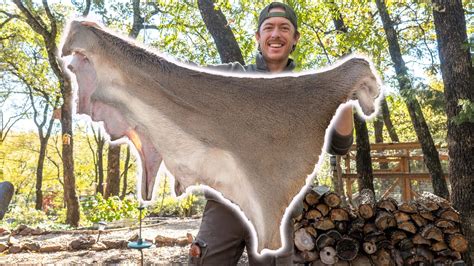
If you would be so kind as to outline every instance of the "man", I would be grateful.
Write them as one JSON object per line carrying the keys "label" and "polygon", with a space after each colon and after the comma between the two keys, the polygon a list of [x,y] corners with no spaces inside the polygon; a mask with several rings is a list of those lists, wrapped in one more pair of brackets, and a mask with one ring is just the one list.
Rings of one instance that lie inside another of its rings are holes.
{"label": "man", "polygon": [[[243,219],[235,210],[228,206],[210,193],[205,193],[207,203],[203,215],[199,232],[190,249],[190,264],[207,265],[236,265],[242,255],[244,247],[247,247],[248,256],[250,265],[292,265],[293,243],[288,243],[288,247],[277,255],[270,255],[258,256],[253,253],[250,231]],[[244,66],[237,63],[218,65],[209,67],[228,71],[276,73],[293,71],[295,64],[288,56],[295,48],[300,36],[297,25],[297,16],[291,7],[282,3],[274,2],[264,8],[260,13],[257,31],[255,35],[258,45],[259,53],[256,58],[256,64]],[[331,133],[332,138],[328,151],[333,154],[346,154],[352,143],[352,133],[353,129],[351,105],[345,105],[335,124]],[[291,241],[293,237],[291,219],[284,221],[287,241]]]}

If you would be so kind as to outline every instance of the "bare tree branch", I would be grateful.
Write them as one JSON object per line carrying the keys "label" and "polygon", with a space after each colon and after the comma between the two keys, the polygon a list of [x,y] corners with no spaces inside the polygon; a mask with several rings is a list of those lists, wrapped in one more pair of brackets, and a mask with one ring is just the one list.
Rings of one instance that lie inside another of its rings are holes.
{"label": "bare tree branch", "polygon": [[321,32],[320,30],[315,28],[314,26],[303,21],[302,24],[310,28],[315,34],[319,44],[321,48],[322,48],[325,55],[329,63],[331,63],[331,60],[323,43],[319,36],[319,32]]}
{"label": "bare tree branch", "polygon": [[25,7],[21,1],[22,0],[13,0],[13,1],[24,15],[26,16],[26,22],[32,27],[34,31],[41,35],[46,40],[50,40],[51,38],[51,34],[49,33],[45,24],[40,17],[36,17]]}

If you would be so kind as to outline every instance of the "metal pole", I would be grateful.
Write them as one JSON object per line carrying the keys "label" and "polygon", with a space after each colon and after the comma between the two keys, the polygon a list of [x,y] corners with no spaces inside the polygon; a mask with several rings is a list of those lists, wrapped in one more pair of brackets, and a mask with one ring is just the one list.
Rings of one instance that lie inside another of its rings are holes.
{"label": "metal pole", "polygon": [[142,236],[141,238],[142,226],[142,211],[143,207],[140,206],[139,209],[139,240],[141,243]]}

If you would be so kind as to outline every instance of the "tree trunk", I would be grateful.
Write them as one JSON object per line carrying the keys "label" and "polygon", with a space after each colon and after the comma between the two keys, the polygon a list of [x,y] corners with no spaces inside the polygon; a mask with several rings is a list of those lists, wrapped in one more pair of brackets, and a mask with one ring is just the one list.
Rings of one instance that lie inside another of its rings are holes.
{"label": "tree trunk", "polygon": [[128,184],[127,185],[128,179],[128,173],[130,161],[130,146],[127,145],[126,160],[125,158],[123,177],[123,182],[121,196],[120,198],[123,199],[126,195],[127,188]]}
{"label": "tree trunk", "polygon": [[384,123],[388,132],[392,142],[399,142],[399,139],[392,122],[390,116],[388,105],[385,98],[383,98],[381,102],[381,109],[383,117]]}
{"label": "tree trunk", "polygon": [[230,27],[225,17],[221,11],[214,8],[214,2],[211,0],[198,0],[198,6],[202,17],[206,27],[212,36],[217,47],[222,63],[237,62],[243,65],[245,64],[240,48]]}
{"label": "tree trunk", "polygon": [[35,209],[37,210],[41,210],[42,208],[43,199],[42,188],[43,174],[44,162],[46,153],[47,143],[47,139],[42,138],[40,141],[40,148],[37,166],[36,173],[36,200]]}
{"label": "tree trunk", "polygon": [[63,98],[63,104],[61,108],[61,123],[63,139],[62,150],[64,185],[64,192],[65,194],[67,211],[66,216],[66,223],[72,226],[77,227],[80,219],[78,197],[77,199],[75,187],[76,188],[74,171],[73,148],[72,125],[72,106],[73,102],[72,95],[72,89],[69,77],[64,81]]}
{"label": "tree trunk", "polygon": [[[374,191],[373,181],[372,166],[372,161],[370,155],[370,141],[369,141],[367,125],[365,121],[359,118],[357,114],[354,114],[354,124],[356,131],[356,144],[357,148],[356,161],[356,169],[358,176],[359,191],[365,188],[369,189]],[[343,33],[347,33],[347,27],[346,27],[341,14],[337,5],[334,2],[331,6],[333,17],[333,22],[338,33],[339,34]],[[350,52],[350,48],[347,49],[347,53]]]}
{"label": "tree trunk", "polygon": [[[46,156],[47,145],[50,137],[53,126],[54,120],[54,116],[52,113],[46,130],[46,134],[43,135],[43,127],[46,121],[47,114],[48,110],[48,105],[44,109],[43,119],[43,123],[37,123],[36,118],[35,119],[35,123],[38,127],[40,142],[40,150],[38,160],[36,175],[36,200],[35,209],[40,210],[42,209],[43,201],[42,187],[43,175],[44,163]],[[59,103],[59,96],[58,96],[52,108],[54,110]],[[45,99],[49,96],[45,95]],[[35,109],[35,117],[37,114]],[[31,104],[34,104],[33,100]]]}
{"label": "tree trunk", "polygon": [[109,146],[108,159],[107,176],[107,180],[104,198],[107,198],[111,196],[118,196],[120,191],[120,151],[121,145],[111,144]]}
{"label": "tree trunk", "polygon": [[3,140],[0,140],[0,180],[4,180],[3,177],[3,168],[5,165],[5,152],[3,150]]}
{"label": "tree trunk", "polygon": [[356,112],[354,115],[354,122],[356,133],[356,141],[357,145],[356,158],[356,167],[359,187],[359,191],[365,189],[369,189],[374,192],[373,177],[373,173],[371,160],[370,155],[370,147],[367,127],[365,121],[362,120]]}
{"label": "tree trunk", "polygon": [[0,137],[0,180],[4,180],[4,171],[5,153],[3,143],[3,139],[1,135]]}
{"label": "tree trunk", "polygon": [[[375,143],[382,143],[384,142],[383,133],[384,120],[383,119],[383,114],[379,114],[374,121],[374,129]],[[385,169],[385,170],[389,168],[387,162],[380,162],[379,165],[380,169]],[[382,184],[387,183],[386,180],[382,180]],[[381,152],[383,151],[379,151],[377,152]]]}
{"label": "tree trunk", "polygon": [[376,118],[373,123],[374,129],[375,144],[376,143],[383,143],[383,129],[384,123],[383,118],[381,114],[378,114]]}
{"label": "tree trunk", "polygon": [[100,193],[100,194],[104,195],[104,173],[103,156],[103,152],[105,143],[105,139],[102,135],[101,131],[99,130],[97,134],[97,136],[94,136],[97,144],[97,168],[98,180],[96,189],[96,193]]}
{"label": "tree trunk", "polygon": [[61,108],[61,122],[63,141],[62,150],[64,185],[64,192],[67,209],[66,222],[72,226],[78,226],[79,220],[79,206],[75,188],[74,164],[73,157],[72,119],[72,104],[73,106],[71,79],[63,67],[62,60],[59,56],[59,53],[56,45],[57,33],[57,22],[45,0],[43,6],[50,24],[46,26],[42,19],[34,15],[34,13],[27,9],[20,0],[14,0],[14,2],[21,12],[25,17],[25,21],[37,34],[41,35],[44,41],[50,66],[58,80],[59,86],[63,100],[63,104]]}
{"label": "tree trunk", "polygon": [[453,121],[460,112],[459,99],[469,100],[471,106],[474,102],[474,72],[467,42],[466,23],[461,0],[448,1],[433,0],[433,13],[436,32],[446,101],[448,149],[449,153],[449,176],[452,188],[451,199],[455,208],[460,212],[463,232],[469,242],[470,247],[469,256],[463,256],[467,265],[471,265],[474,260],[473,254],[474,240],[474,154],[474,124],[472,120],[459,123]]}
{"label": "tree trunk", "polygon": [[435,194],[444,198],[449,198],[449,192],[444,177],[441,166],[438,152],[435,147],[432,137],[425,120],[420,106],[416,98],[414,97],[404,60],[402,57],[397,34],[393,26],[393,23],[386,8],[384,1],[380,0],[376,0],[377,7],[381,17],[384,29],[386,34],[389,47],[389,52],[394,63],[401,94],[405,100],[419,142],[420,142],[424,156],[424,161],[430,173]]}

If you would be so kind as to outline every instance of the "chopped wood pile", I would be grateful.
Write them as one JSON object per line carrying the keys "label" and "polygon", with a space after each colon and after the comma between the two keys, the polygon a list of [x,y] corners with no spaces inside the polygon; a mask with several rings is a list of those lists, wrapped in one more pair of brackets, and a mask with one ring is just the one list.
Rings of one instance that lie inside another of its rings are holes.
{"label": "chopped wood pile", "polygon": [[296,218],[294,226],[294,241],[297,263],[313,263],[313,265],[333,264],[347,262],[353,265],[464,265],[460,255],[467,250],[468,243],[465,237],[461,234],[459,214],[448,201],[431,193],[425,192],[415,201],[400,204],[392,198],[386,198],[376,202],[374,194],[371,190],[365,189],[360,192],[357,206],[342,206],[341,197],[324,186],[317,186],[306,194],[303,202],[304,208],[303,213]]}

